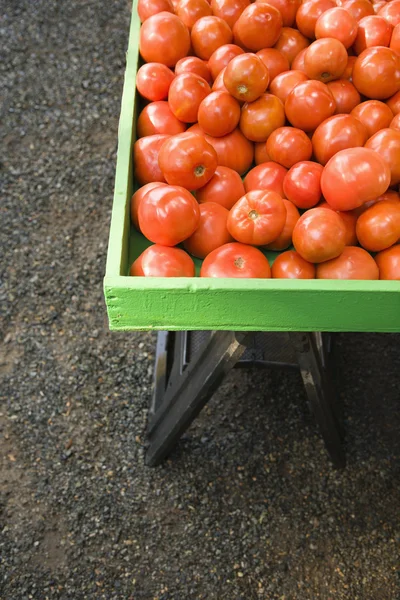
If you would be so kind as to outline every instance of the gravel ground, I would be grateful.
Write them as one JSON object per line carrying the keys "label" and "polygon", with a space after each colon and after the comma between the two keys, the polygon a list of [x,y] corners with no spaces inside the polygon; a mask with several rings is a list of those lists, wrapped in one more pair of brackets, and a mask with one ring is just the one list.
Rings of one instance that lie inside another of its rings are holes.
{"label": "gravel ground", "polygon": [[1,180],[1,328],[0,489],[1,493],[0,600],[54,599],[167,600],[208,599],[261,600],[399,600],[399,431],[400,335],[339,335],[340,386],[346,409],[348,467],[343,472],[333,471],[307,409],[298,373],[248,371],[232,373],[168,461],[157,469],[146,468],[143,462],[147,406],[150,393],[155,335],[108,333],[102,289],[115,163],[116,137],[130,9],[125,0],[1,0],[2,147]]}

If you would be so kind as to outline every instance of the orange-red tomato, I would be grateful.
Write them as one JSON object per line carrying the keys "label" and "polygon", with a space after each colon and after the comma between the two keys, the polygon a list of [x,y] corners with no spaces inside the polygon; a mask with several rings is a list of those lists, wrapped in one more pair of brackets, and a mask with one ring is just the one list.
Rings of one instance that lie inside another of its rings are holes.
{"label": "orange-red tomato", "polygon": [[274,251],[279,251],[284,250],[290,246],[292,242],[292,235],[294,227],[300,217],[300,213],[294,204],[286,199],[282,199],[286,209],[286,217],[285,224],[282,231],[276,239],[271,243],[266,245],[265,248]]}
{"label": "orange-red tomato", "polygon": [[224,67],[217,76],[212,86],[212,91],[224,91],[229,93],[227,89],[224,84],[224,79],[223,81],[225,70],[226,72],[226,67]]}
{"label": "orange-red tomato", "polygon": [[198,226],[194,233],[184,241],[184,248],[191,254],[199,258],[204,258],[211,252],[217,248],[227,243],[234,241],[227,229],[227,220],[230,212],[220,204],[212,202],[207,202],[200,205],[200,217]]}
{"label": "orange-red tomato", "polygon": [[271,268],[271,273],[273,278],[298,279],[315,279],[315,266],[300,256],[296,251],[289,250],[277,256]]}
{"label": "orange-red tomato", "polygon": [[365,145],[365,147],[373,150],[380,154],[389,166],[391,173],[391,178],[390,185],[392,186],[400,183],[400,132],[397,131],[391,128],[386,128],[376,133],[369,139]]}
{"label": "orange-red tomato", "polygon": [[250,53],[244,53],[233,58],[226,67],[224,74],[224,84],[226,88],[233,97],[241,101],[252,102],[258,98],[267,89],[269,82],[269,76],[267,68],[262,61],[257,55]]}
{"label": "orange-red tomato", "polygon": [[368,138],[370,137],[382,129],[389,127],[391,121],[393,117],[393,114],[387,104],[377,100],[368,100],[370,101],[363,102],[357,106],[351,111],[351,115],[358,119],[366,127]]}
{"label": "orange-red tomato", "polygon": [[354,246],[346,246],[340,256],[318,265],[316,269],[316,279],[323,279],[359,280],[375,280],[379,279],[379,270],[374,260],[370,254],[361,248]]}
{"label": "orange-red tomato", "polygon": [[380,9],[384,6],[387,0],[371,0],[371,2],[373,6],[375,14],[378,14]]}
{"label": "orange-red tomato", "polygon": [[218,75],[228,64],[234,57],[244,53],[243,49],[233,44],[226,44],[216,49],[211,56],[208,62],[208,67],[214,80],[216,79]]}
{"label": "orange-red tomato", "polygon": [[149,191],[143,196],[139,206],[138,215],[140,230],[152,242],[167,246],[174,246],[191,236],[198,226],[200,215],[199,206],[192,194],[184,188],[177,186],[157,186]]}
{"label": "orange-red tomato", "polygon": [[379,16],[383,17],[386,21],[392,25],[393,27],[400,24],[400,0],[393,0],[386,3],[379,11]]}
{"label": "orange-red tomato", "polygon": [[400,113],[396,114],[398,115],[395,115],[390,123],[389,127],[392,129],[399,131],[400,131]]}
{"label": "orange-red tomato", "polygon": [[287,170],[281,165],[272,161],[267,161],[269,162],[262,163],[250,170],[247,174],[244,180],[244,185],[246,192],[257,190],[271,190],[279,194],[284,199],[283,183]]}
{"label": "orange-red tomato", "polygon": [[290,93],[286,99],[285,104],[285,110],[287,118],[293,126],[304,131],[310,132],[315,130],[323,121],[334,114],[336,106],[333,96],[326,84],[319,81],[310,80],[298,84]]}
{"label": "orange-red tomato", "polygon": [[274,48],[266,48],[257,52],[257,56],[261,59],[265,66],[267,67],[269,75],[269,81],[272,82],[275,77],[281,73],[290,69],[289,61],[288,61],[287,57],[278,50]]}
{"label": "orange-red tomato", "polygon": [[173,114],[181,121],[187,123],[193,123],[197,121],[198,108],[203,100],[211,91],[209,84],[204,79],[193,73],[183,73],[176,76],[169,88],[168,101],[169,106]]}
{"label": "orange-red tomato", "polygon": [[378,252],[387,248],[395,244],[400,238],[400,204],[384,201],[380,201],[371,206],[358,217],[356,228],[357,237],[361,246],[367,250],[374,252]]}
{"label": "orange-red tomato", "polygon": [[400,53],[400,24],[399,24],[394,27],[391,38],[390,43],[390,48],[398,53]]}
{"label": "orange-red tomato", "polygon": [[130,207],[131,220],[136,229],[140,231],[139,223],[138,218],[138,211],[140,203],[143,197],[147,192],[155,187],[166,184],[158,182],[152,182],[147,184],[146,184],[135,191],[131,198]]}
{"label": "orange-red tomato", "polygon": [[400,280],[400,245],[395,245],[387,249],[380,252],[375,256],[375,260],[377,265],[379,269],[379,279],[384,280]]}
{"label": "orange-red tomato", "polygon": [[[356,211],[336,211],[342,219],[346,229],[345,242],[345,246],[352,246],[357,245],[358,242],[356,232],[356,226],[358,215],[357,217]],[[318,205],[319,208],[326,208],[331,210],[335,210],[325,201]]]}
{"label": "orange-red tomato", "polygon": [[201,103],[198,110],[198,123],[205,133],[215,137],[220,137],[231,133],[237,126],[241,117],[241,113],[240,106],[237,100],[231,96],[228,92],[220,91],[214,91],[205,98]]}
{"label": "orange-red tomato", "polygon": [[172,112],[167,101],[159,101],[157,102],[153,102],[145,106],[138,118],[137,125],[137,133],[138,137],[159,134],[167,134],[172,135],[184,132],[186,128],[185,124],[178,120]]}
{"label": "orange-red tomato", "polygon": [[235,203],[245,194],[245,190],[243,182],[239,174],[232,169],[222,166],[218,166],[213,176],[205,186],[196,191],[196,197],[199,204],[206,203],[218,203],[229,211]]}
{"label": "orange-red tomato", "polygon": [[152,16],[161,12],[165,11],[170,13],[174,13],[174,9],[171,0],[138,0],[137,7],[137,11],[140,19],[142,23],[147,19]]}
{"label": "orange-red tomato", "polygon": [[274,7],[262,2],[255,2],[246,7],[233,27],[233,31],[235,38],[235,43],[251,51],[256,52],[264,48],[271,47],[277,42],[282,28],[282,17],[280,12]]}
{"label": "orange-red tomato", "polygon": [[231,29],[223,19],[215,16],[207,16],[199,19],[193,26],[191,32],[191,41],[194,52],[200,58],[204,60],[208,60],[216,49],[223,45],[231,43],[233,38]]}
{"label": "orange-red tomato", "polygon": [[213,176],[218,165],[218,159],[216,151],[207,141],[203,136],[190,132],[187,132],[170,137],[161,147],[158,158],[158,162],[161,170],[167,182],[172,185],[181,186],[189,190],[196,190],[205,185]]}
{"label": "orange-red tomato", "polygon": [[313,263],[319,263],[337,257],[343,252],[345,245],[345,237],[346,231],[344,223],[338,214],[334,211],[321,208],[312,208],[304,213],[297,222],[294,228],[292,237],[295,250],[307,261]]}
{"label": "orange-red tomato", "polygon": [[351,115],[345,114],[335,115],[327,119],[317,127],[312,137],[313,152],[316,159],[320,164],[324,165],[338,152],[347,148],[358,147],[363,147],[367,139],[367,132],[366,128],[358,119]]}
{"label": "orange-red tomato", "polygon": [[258,246],[262,246],[268,244],[277,238],[282,231],[285,224],[287,211],[282,199],[277,193],[270,190],[255,190],[247,193],[237,201],[230,211],[227,222],[227,227],[229,232],[236,241],[243,243]]}
{"label": "orange-red tomato", "polygon": [[246,7],[250,5],[250,0],[211,0],[211,8],[214,15],[223,19],[229,26],[232,29],[234,25]]}
{"label": "orange-red tomato", "polygon": [[358,22],[364,17],[375,14],[372,4],[367,0],[348,0],[343,4],[343,8],[347,10],[356,20]]}
{"label": "orange-red tomato", "polygon": [[148,63],[141,66],[138,71],[136,77],[136,85],[137,89],[141,95],[148,100],[153,101],[159,101],[167,98],[170,85],[175,76],[174,74],[167,66],[160,63]]}
{"label": "orange-red tomato", "polygon": [[372,47],[365,50],[359,55],[354,65],[352,79],[355,86],[359,92],[369,98],[380,99],[386,99],[390,97],[400,90],[400,56],[394,51],[389,48],[383,47]]}
{"label": "orange-red tomato", "polygon": [[292,63],[292,69],[295,70],[305,72],[305,68],[304,64],[305,54],[308,48],[309,47],[307,47],[302,50],[299,53],[295,58]]}
{"label": "orange-red tomato", "polygon": [[359,23],[358,30],[354,45],[353,47],[356,54],[358,55],[364,50],[369,47],[378,46],[389,46],[391,38],[393,27],[382,18],[376,15],[364,17]]}
{"label": "orange-red tomato", "polygon": [[322,193],[327,202],[336,210],[345,211],[354,209],[371,200],[376,198],[386,191],[390,183],[390,170],[383,158],[377,153],[367,148],[350,148],[339,152],[330,159],[325,167],[321,177],[321,185]]}
{"label": "orange-red tomato", "polygon": [[288,169],[298,162],[302,161],[306,161],[310,159],[312,154],[312,144],[305,132],[294,127],[281,127],[272,132],[268,139],[266,144],[267,152],[272,160],[280,164]]}
{"label": "orange-red tomato", "polygon": [[388,189],[385,193],[378,197],[366,203],[354,211],[353,212],[358,216],[362,214],[368,208],[378,202],[384,201],[396,203],[396,204],[400,202],[400,197],[399,193],[392,190]]}
{"label": "orange-red tomato", "polygon": [[294,60],[303,49],[309,46],[310,41],[297,30],[289,27],[283,27],[280,35],[274,47],[279,51],[288,59],[290,66]]}
{"label": "orange-red tomato", "polygon": [[210,84],[212,80],[211,73],[206,61],[194,56],[190,56],[182,58],[178,61],[175,67],[175,75],[179,75],[183,73],[191,73],[198,76],[202,78]]}
{"label": "orange-red tomato", "polygon": [[260,250],[251,246],[235,242],[221,246],[210,253],[204,260],[200,272],[200,277],[210,277],[217,278],[221,277],[232,278],[270,278],[271,274],[271,270],[267,259]]}
{"label": "orange-red tomato", "polygon": [[266,150],[266,146],[265,142],[256,142],[254,145],[254,161],[256,165],[259,165],[263,163],[268,162],[271,160]]}
{"label": "orange-red tomato", "polygon": [[189,29],[191,29],[195,23],[197,21],[201,18],[207,16],[211,16],[213,12],[207,0],[180,0],[180,1],[175,12],[178,17],[182,20]]}
{"label": "orange-red tomato", "polygon": [[300,83],[307,81],[308,79],[307,75],[301,71],[292,70],[283,72],[276,76],[270,84],[269,91],[276,96],[284,103],[285,103],[287,97],[294,88]]}
{"label": "orange-red tomato", "polygon": [[296,15],[298,9],[301,4],[301,0],[256,0],[260,2],[265,2],[270,5],[273,6],[279,10],[281,14],[284,27],[290,27],[294,24]]}
{"label": "orange-red tomato", "polygon": [[136,141],[134,145],[133,152],[134,176],[135,180],[141,185],[142,185],[152,182],[166,182],[164,177],[158,164],[158,157],[160,149],[163,144],[171,136],[163,134],[156,134],[158,135],[147,136]]}
{"label": "orange-red tomato", "polygon": [[335,114],[349,114],[361,101],[361,97],[360,95],[352,83],[346,79],[341,79],[329,82],[327,85],[334,98],[336,105]]}
{"label": "orange-red tomato", "polygon": [[386,101],[387,106],[389,107],[394,115],[398,114],[400,111],[400,89],[399,91],[387,100]]}
{"label": "orange-red tomato", "polygon": [[320,181],[323,170],[323,166],[317,163],[309,161],[303,161],[297,163],[291,167],[287,173],[283,182],[283,189],[285,197],[291,201],[295,205],[299,208],[304,209],[312,208],[317,205],[321,198],[321,186]]}
{"label": "orange-red tomato", "polygon": [[276,129],[283,126],[286,121],[284,106],[282,102],[276,96],[267,93],[261,95],[258,99],[253,102],[244,104],[241,111],[240,124],[240,128],[243,134],[250,140],[256,142],[265,142],[271,133]]}
{"label": "orange-red tomato", "polygon": [[347,66],[348,56],[346,49],[342,43],[338,40],[333,38],[321,38],[312,43],[307,49],[304,55],[304,70],[307,76],[311,79],[315,79],[326,83],[333,80],[338,79],[342,76]]}
{"label": "orange-red tomato", "polygon": [[299,30],[303,35],[310,39],[315,39],[315,26],[318,19],[324,12],[336,6],[335,0],[306,0],[299,8],[296,15],[296,23]]}
{"label": "orange-red tomato", "polygon": [[179,60],[188,54],[190,47],[190,36],[189,31],[185,24],[175,15],[168,12],[164,11],[148,18],[141,27],[140,31],[139,46],[140,54],[147,63],[152,62],[161,63],[172,68]]}
{"label": "orange-red tomato", "polygon": [[339,7],[335,7],[324,12],[317,20],[315,28],[315,36],[317,39],[322,38],[334,38],[340,41],[348,49],[354,42],[357,34],[358,24],[355,18],[346,9]]}
{"label": "orange-red tomato", "polygon": [[155,244],[146,249],[132,264],[130,270],[130,276],[159,277],[194,277],[195,273],[195,268],[193,260],[185,251],[177,248]]}
{"label": "orange-red tomato", "polygon": [[346,68],[342,76],[343,80],[344,79],[352,80],[352,76],[354,65],[357,59],[357,57],[353,56],[349,56],[348,59]]}

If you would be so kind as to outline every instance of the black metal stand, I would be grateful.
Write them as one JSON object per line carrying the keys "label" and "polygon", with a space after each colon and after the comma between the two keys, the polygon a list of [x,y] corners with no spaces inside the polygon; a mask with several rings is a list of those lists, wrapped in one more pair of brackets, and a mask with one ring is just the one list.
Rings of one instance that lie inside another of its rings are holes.
{"label": "black metal stand", "polygon": [[235,366],[286,367],[300,369],[311,410],[318,425],[333,464],[337,467],[345,466],[345,457],[341,442],[342,434],[337,400],[334,393],[331,373],[330,334],[312,333],[273,333],[220,331],[216,332],[206,331],[158,332],[155,367],[154,390],[150,408],[148,437],[149,443],[145,462],[150,466],[156,466],[167,456],[213,394],[227,373]]}

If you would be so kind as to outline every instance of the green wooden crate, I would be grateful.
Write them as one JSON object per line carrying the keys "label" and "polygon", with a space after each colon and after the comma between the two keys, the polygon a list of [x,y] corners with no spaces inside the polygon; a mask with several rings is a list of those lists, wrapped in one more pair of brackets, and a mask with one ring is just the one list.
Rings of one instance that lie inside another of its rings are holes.
{"label": "green wooden crate", "polygon": [[[144,278],[127,276],[130,264],[148,243],[130,224],[130,199],[135,186],[132,174],[132,149],[135,138],[136,109],[135,80],[139,58],[138,45],[140,25],[134,1],[118,137],[118,151],[114,197],[104,289],[110,330],[241,330],[264,331],[362,331],[390,332],[400,331],[400,282],[367,281],[289,280],[256,280],[192,278]],[[272,263],[274,253],[267,255]]]}

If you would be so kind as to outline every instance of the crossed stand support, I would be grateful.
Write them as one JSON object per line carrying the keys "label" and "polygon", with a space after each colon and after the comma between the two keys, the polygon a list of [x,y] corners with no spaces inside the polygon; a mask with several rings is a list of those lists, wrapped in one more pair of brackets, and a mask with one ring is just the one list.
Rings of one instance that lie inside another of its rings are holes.
{"label": "crossed stand support", "polygon": [[339,468],[345,466],[345,456],[342,444],[342,434],[339,401],[334,391],[332,371],[334,366],[332,351],[332,334],[312,333],[209,331],[158,332],[155,364],[154,387],[149,414],[148,445],[145,462],[150,466],[156,466],[170,453],[181,437],[214,393],[228,372],[236,366],[285,367],[299,369],[301,374],[310,407],[334,466]]}

